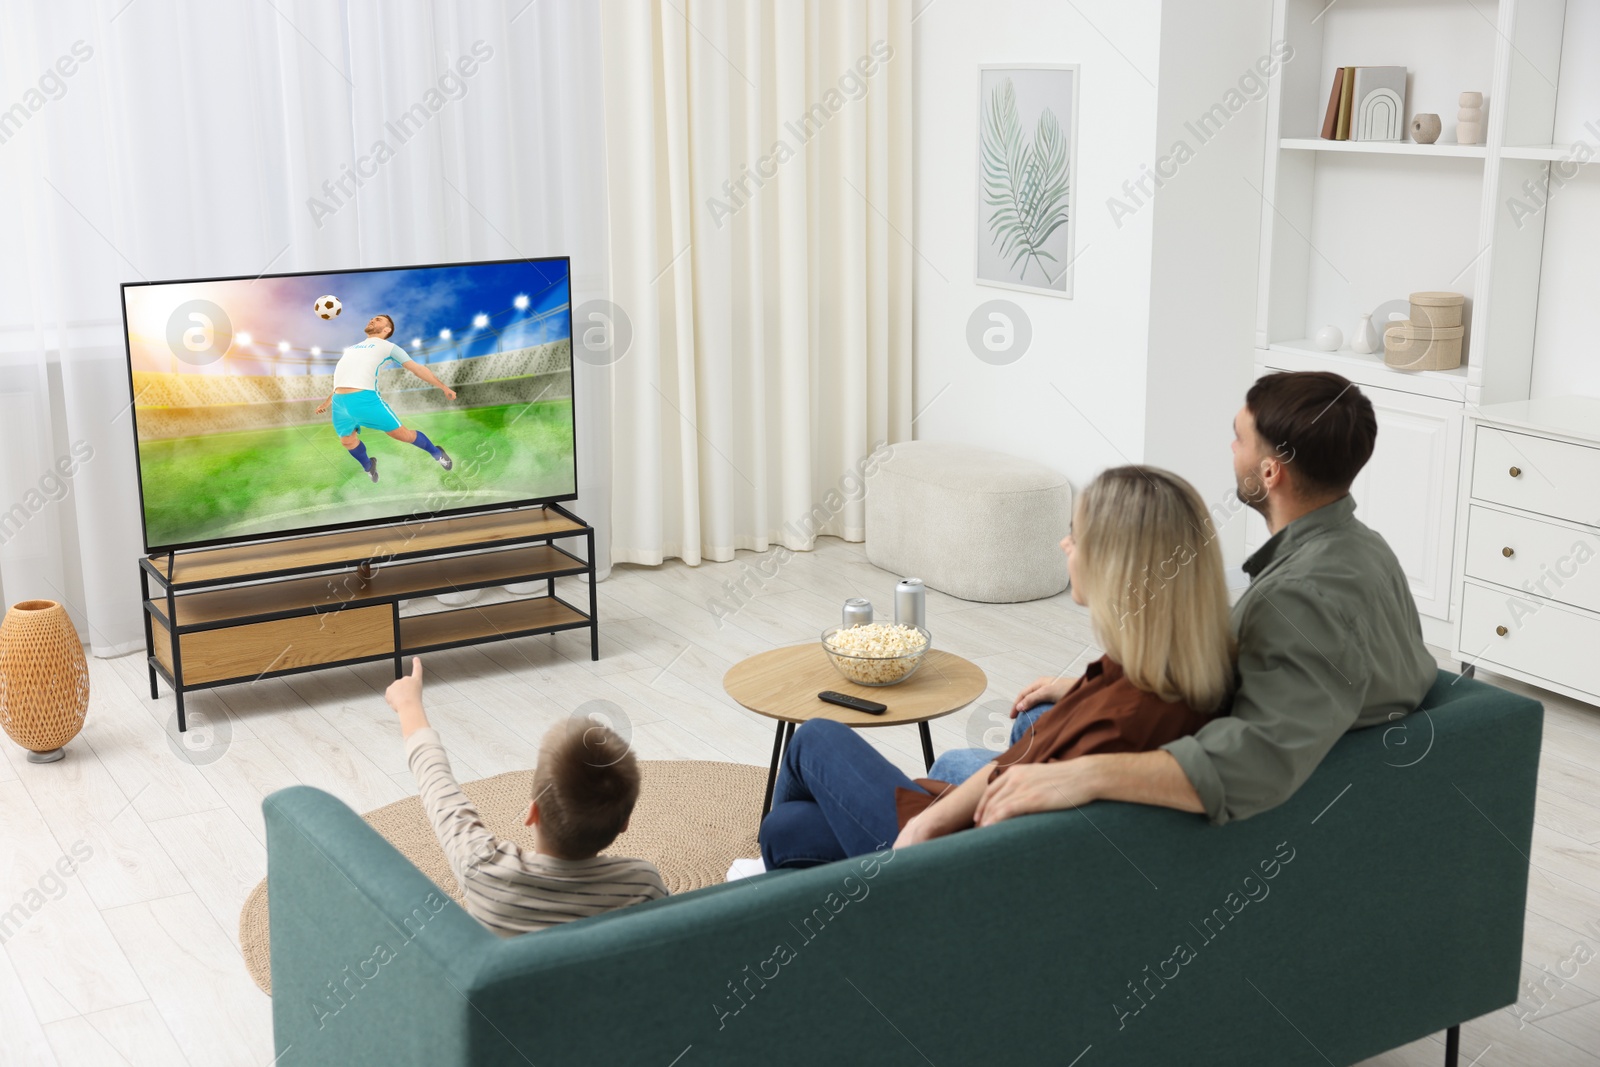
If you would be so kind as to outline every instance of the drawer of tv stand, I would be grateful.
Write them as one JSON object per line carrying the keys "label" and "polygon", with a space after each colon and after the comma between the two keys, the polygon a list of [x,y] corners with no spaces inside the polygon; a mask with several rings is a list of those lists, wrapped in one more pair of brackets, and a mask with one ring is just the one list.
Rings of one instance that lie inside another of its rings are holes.
{"label": "drawer of tv stand", "polygon": [[[394,654],[393,608],[387,604],[181,634],[182,684],[189,686],[232,680],[249,680],[266,673]],[[170,635],[164,626],[156,625],[153,630],[156,659],[171,673],[172,669]]]}

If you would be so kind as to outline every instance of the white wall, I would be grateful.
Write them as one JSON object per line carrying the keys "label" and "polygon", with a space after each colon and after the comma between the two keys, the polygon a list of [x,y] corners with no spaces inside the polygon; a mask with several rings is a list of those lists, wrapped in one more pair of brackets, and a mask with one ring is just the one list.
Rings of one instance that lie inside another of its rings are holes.
{"label": "white wall", "polygon": [[[1266,116],[1264,67],[1294,55],[1276,56],[1270,47],[1271,7],[1269,0],[1233,0],[1227,5],[1166,4],[1161,26],[1160,101],[1156,123],[1157,160],[1191,155],[1186,162],[1161,165],[1161,173],[1176,173],[1158,188],[1152,206],[1155,215],[1144,452],[1144,461],[1173,471],[1193,482],[1218,522],[1222,550],[1230,565],[1243,561],[1245,510],[1237,507],[1231,461],[1232,420],[1252,379]],[[1200,116],[1219,103],[1229,112],[1228,121],[1199,126]]]}
{"label": "white wall", "polygon": [[[1155,0],[1080,0],[1074,5],[1026,0],[927,3],[915,22],[915,216],[912,236],[915,252],[915,438],[957,441],[1037,460],[1060,470],[1080,486],[1106,466],[1140,460],[1144,448],[1145,385],[1152,215],[1143,210],[1116,227],[1104,205],[1108,196],[1150,160],[1155,131],[1159,3]],[[978,285],[974,282],[979,64],[1015,63],[1081,64],[1077,141],[1078,175],[1073,175],[1077,258],[1074,299],[1068,300]],[[1032,325],[1032,342],[1022,359],[1005,367],[977,359],[966,343],[967,320],[980,305],[998,298],[1020,305]]]}
{"label": "white wall", "polygon": [[[1081,486],[1106,466],[1147,461],[1176,470],[1195,483],[1210,504],[1231,490],[1231,420],[1250,381],[1260,214],[1265,101],[1248,101],[1205,145],[1187,135],[1196,152],[1151,197],[1128,191],[1184,133],[1181,127],[1222,98],[1269,48],[1269,0],[1241,0],[1222,11],[1154,0],[1064,4],[1000,0],[985,5],[932,3],[916,21],[916,162],[915,437],[967,443],[1045,462]],[[1068,300],[979,286],[974,279],[979,64],[1011,62],[1081,64],[1074,204],[1077,214],[1075,294]],[[1029,316],[1033,337],[1027,354],[1008,366],[985,364],[967,345],[967,323],[976,308],[994,299],[1012,300]],[[1230,563],[1243,557],[1242,522],[1233,522],[1222,535]]]}
{"label": "white wall", "polygon": [[[1566,395],[1600,396],[1600,359],[1596,359],[1596,308],[1600,306],[1600,272],[1595,271],[1594,242],[1600,231],[1600,163],[1591,163],[1571,171],[1566,181],[1552,190],[1546,215],[1538,310],[1535,330],[1530,395],[1536,398]],[[1600,139],[1590,132],[1584,138],[1599,151]],[[1596,101],[1596,124],[1600,126],[1600,100]]]}
{"label": "white wall", "polygon": [[[1568,395],[1600,396],[1600,360],[1595,359],[1594,310],[1600,303],[1600,275],[1594,268],[1593,240],[1600,231],[1600,161],[1578,166],[1554,165],[1547,207],[1541,213],[1545,229],[1530,392],[1533,397]],[[1600,65],[1593,61],[1596,44],[1600,42],[1600,4],[1571,4],[1567,5],[1553,142],[1560,144],[1587,144],[1590,160],[1600,159]],[[1508,195],[1523,195],[1517,190],[1507,190]]]}

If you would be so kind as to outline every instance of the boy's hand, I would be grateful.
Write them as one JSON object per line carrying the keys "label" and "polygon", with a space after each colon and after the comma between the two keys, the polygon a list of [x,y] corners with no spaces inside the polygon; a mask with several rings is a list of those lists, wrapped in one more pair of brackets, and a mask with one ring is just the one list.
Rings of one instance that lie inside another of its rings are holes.
{"label": "boy's hand", "polygon": [[321,415],[325,413],[331,408],[331,397],[321,402],[314,410],[314,413]]}
{"label": "boy's hand", "polygon": [[455,400],[457,396],[456,392],[447,386],[440,386],[441,390],[448,400]]}
{"label": "boy's hand", "polygon": [[422,701],[423,670],[420,657],[413,657],[413,672],[395,681],[386,689],[385,698],[389,705],[397,712],[402,729],[402,737],[408,737],[417,730],[429,727]]}

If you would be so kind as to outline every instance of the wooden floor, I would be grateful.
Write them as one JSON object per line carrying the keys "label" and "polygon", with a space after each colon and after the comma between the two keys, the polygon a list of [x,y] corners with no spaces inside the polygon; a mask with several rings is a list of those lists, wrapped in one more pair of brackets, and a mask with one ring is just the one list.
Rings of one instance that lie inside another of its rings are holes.
{"label": "wooden floor", "polygon": [[[321,787],[363,812],[414,792],[393,716],[380,695],[392,674],[383,664],[268,680],[191,696],[192,741],[210,740],[189,762],[177,754],[172,698],[150,702],[141,657],[91,662],[92,702],[86,727],[60,764],[31,766],[17,747],[0,738],[0,916],[28,916],[22,929],[0,928],[0,1064],[265,1066],[273,1059],[269,1000],[248,980],[237,949],[236,920],[245,895],[266,872],[260,799],[295,782]],[[773,738],[767,723],[735,706],[721,690],[721,676],[738,658],[782,644],[814,640],[850,595],[890,605],[895,577],[869,565],[860,546],[824,538],[816,552],[796,555],[771,578],[759,573],[752,553],[726,564],[619,567],[601,587],[602,659],[591,664],[586,631],[428,655],[428,706],[463,780],[531,766],[544,729],[592,701],[606,700],[643,758],[719,759],[766,765]],[[1530,1023],[1505,1010],[1465,1025],[1462,1063],[1485,1067],[1600,1063],[1600,709],[1536,691],[1548,708],[1524,952],[1526,979],[1545,981],[1548,992],[1523,1001]],[[1086,615],[1066,597],[1020,605],[977,605],[929,593],[930,625],[940,646],[975,660],[992,685],[973,708],[934,723],[935,749],[980,743],[985,731],[1003,730],[1009,697],[1034,676],[1075,671],[1094,656]],[[917,734],[911,727],[866,731],[906,771],[921,770]],[[1431,1037],[1367,1062],[1385,1067],[1442,1063],[1443,1041]],[[62,854],[87,856],[70,877],[53,873]]]}

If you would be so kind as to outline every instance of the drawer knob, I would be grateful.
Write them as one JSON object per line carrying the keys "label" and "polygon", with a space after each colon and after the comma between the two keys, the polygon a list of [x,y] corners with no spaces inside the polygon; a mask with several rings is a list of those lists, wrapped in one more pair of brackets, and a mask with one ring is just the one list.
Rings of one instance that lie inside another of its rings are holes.
{"label": "drawer knob", "polygon": [[1496,626],[1496,635],[1503,637],[1509,633],[1507,629],[1504,625]]}
{"label": "drawer knob", "polygon": [[1512,558],[1514,555],[1514,550],[1508,546],[1502,549],[1502,555],[1507,558]]}
{"label": "drawer knob", "polygon": [[1520,467],[1513,466],[1508,470],[1511,477],[1515,478],[1520,476],[1521,472]]}

